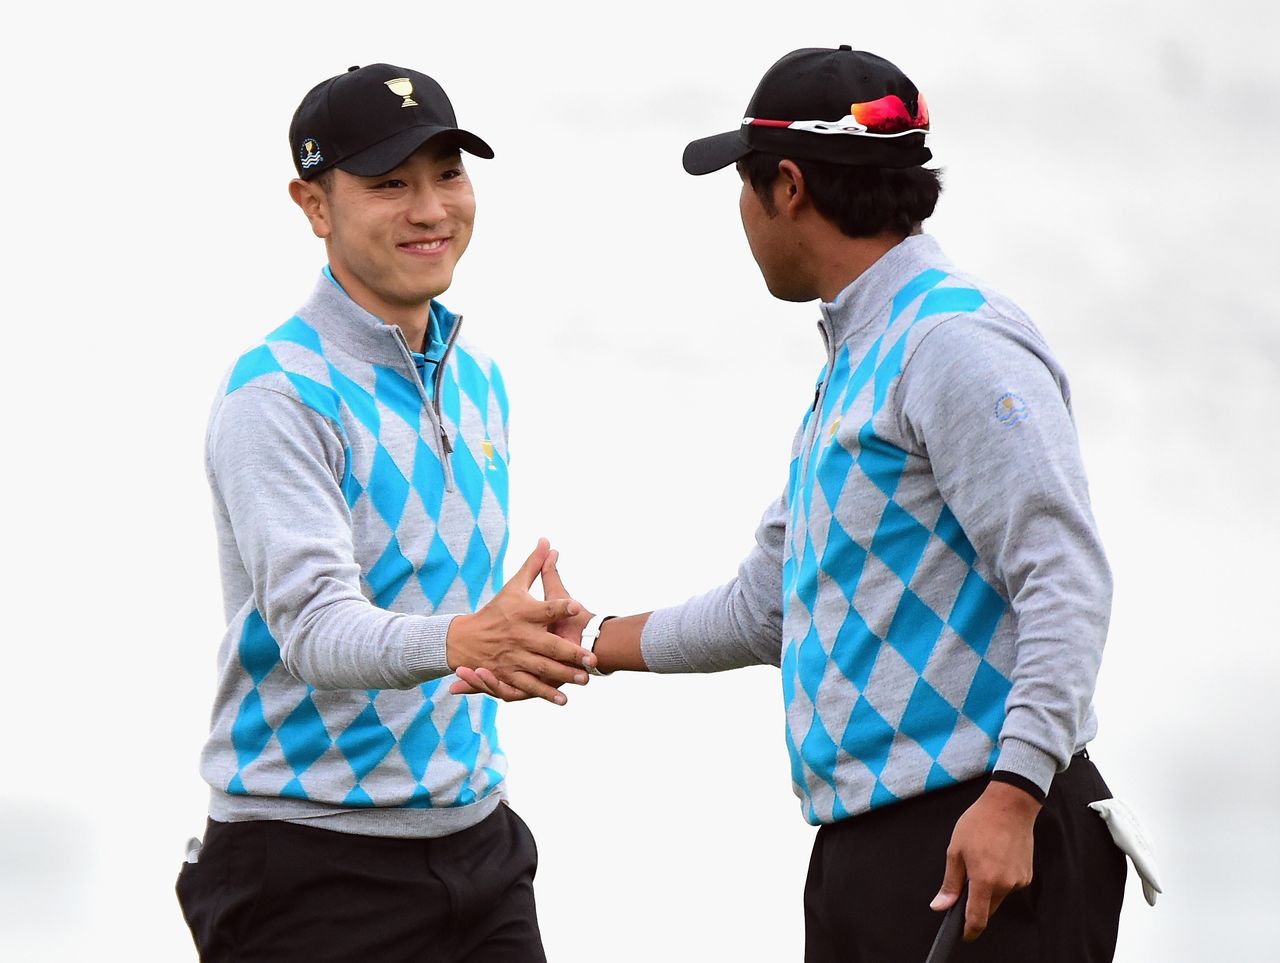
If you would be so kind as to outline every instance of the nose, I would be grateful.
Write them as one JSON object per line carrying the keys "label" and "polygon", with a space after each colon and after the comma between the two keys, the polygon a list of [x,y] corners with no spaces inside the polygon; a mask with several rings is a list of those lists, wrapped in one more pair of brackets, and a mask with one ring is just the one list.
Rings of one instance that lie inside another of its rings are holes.
{"label": "nose", "polygon": [[444,220],[448,215],[443,196],[436,188],[434,184],[422,184],[415,188],[408,216],[413,223],[421,225],[434,225]]}

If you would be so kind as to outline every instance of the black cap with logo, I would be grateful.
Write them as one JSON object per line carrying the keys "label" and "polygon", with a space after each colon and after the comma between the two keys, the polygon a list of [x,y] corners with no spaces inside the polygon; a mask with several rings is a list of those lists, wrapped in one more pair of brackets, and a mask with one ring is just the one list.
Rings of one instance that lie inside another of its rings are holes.
{"label": "black cap with logo", "polygon": [[736,162],[753,150],[801,159],[852,165],[904,168],[925,164],[933,156],[924,143],[929,124],[927,106],[915,85],[892,63],[871,53],[856,51],[846,45],[837,49],[805,48],[786,54],[765,73],[746,108],[746,115],[739,129],[690,142],[683,155],[684,170],[693,175],[707,174]]}
{"label": "black cap with logo", "polygon": [[483,158],[494,157],[491,147],[476,135],[458,128],[454,110],[445,92],[437,82],[421,72],[382,63],[350,68],[347,72],[325,80],[308,92],[295,112],[288,132],[295,167],[300,178],[310,181],[333,166],[356,175],[376,176],[394,169],[427,141],[446,135],[456,147]]}

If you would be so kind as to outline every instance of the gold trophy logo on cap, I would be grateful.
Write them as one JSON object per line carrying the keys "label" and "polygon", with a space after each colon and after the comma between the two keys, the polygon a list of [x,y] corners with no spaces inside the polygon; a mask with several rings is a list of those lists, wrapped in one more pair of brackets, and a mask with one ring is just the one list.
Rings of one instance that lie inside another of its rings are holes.
{"label": "gold trophy logo on cap", "polygon": [[396,78],[384,82],[387,87],[395,94],[403,98],[403,102],[400,107],[407,107],[418,106],[417,102],[412,99],[413,87],[412,81],[408,78]]}

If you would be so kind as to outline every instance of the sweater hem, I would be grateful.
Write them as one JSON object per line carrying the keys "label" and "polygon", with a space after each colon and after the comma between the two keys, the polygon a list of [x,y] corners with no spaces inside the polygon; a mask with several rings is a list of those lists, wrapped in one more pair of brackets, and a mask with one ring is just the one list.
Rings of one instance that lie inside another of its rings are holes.
{"label": "sweater hem", "polygon": [[491,814],[506,796],[500,789],[470,805],[429,809],[410,809],[402,807],[349,808],[311,801],[262,796],[234,796],[218,790],[210,790],[209,817],[220,822],[239,822],[261,820],[276,820],[355,835],[395,838],[432,838],[450,835],[474,826]]}

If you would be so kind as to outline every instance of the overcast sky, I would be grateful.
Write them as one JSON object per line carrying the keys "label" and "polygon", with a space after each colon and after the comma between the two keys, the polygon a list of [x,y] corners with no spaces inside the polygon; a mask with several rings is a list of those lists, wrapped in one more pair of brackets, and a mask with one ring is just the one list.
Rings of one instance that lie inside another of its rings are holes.
{"label": "overcast sky", "polygon": [[[1280,83],[1273,47],[1280,22],[1274,4],[1098,2],[1050,5],[969,1],[964,4],[421,4],[77,4],[7,16],[4,46],[7,326],[0,387],[9,413],[4,474],[7,697],[0,703],[0,958],[84,960],[125,945],[134,959],[195,959],[171,889],[186,837],[201,832],[207,792],[198,775],[222,622],[209,500],[201,463],[204,420],[222,371],[305,299],[324,253],[287,197],[289,115],[310,85],[351,65],[383,60],[429,72],[449,90],[462,123],[492,143],[498,157],[469,164],[480,204],[475,238],[443,303],[466,314],[469,336],[501,361],[512,400],[512,557],[546,534],[562,551],[567,584],[592,610],[624,613],[676,602],[731,577],[764,507],[783,486],[790,441],[823,359],[815,308],[770,299],[740,233],[733,172],[691,179],[678,161],[688,139],[735,127],[760,74],[790,48],[850,44],[894,59],[927,95],[947,190],[929,227],[957,263],[1009,294],[1032,315],[1068,371],[1097,517],[1116,575],[1115,615],[1096,702],[1102,729],[1092,751],[1112,789],[1140,812],[1155,843],[1168,894],[1150,910],[1131,875],[1118,961],[1273,960],[1264,940],[1280,893],[1278,635],[1274,615],[1280,341],[1275,179]],[[777,674],[764,668],[707,678],[613,677],[572,693],[567,708],[521,704],[500,713],[513,799],[540,841],[540,915],[551,960],[800,959],[801,891],[812,836],[790,791]]]}

